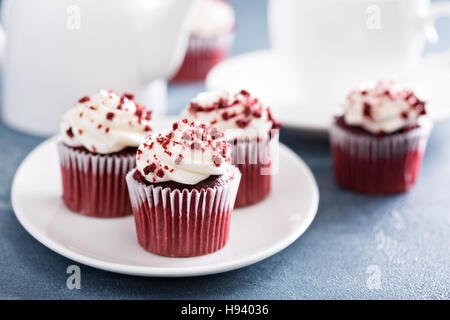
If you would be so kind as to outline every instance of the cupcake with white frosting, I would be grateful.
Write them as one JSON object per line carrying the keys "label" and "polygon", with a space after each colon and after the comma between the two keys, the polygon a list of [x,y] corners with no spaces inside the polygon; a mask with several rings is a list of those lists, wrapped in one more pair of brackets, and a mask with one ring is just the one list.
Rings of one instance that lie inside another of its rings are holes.
{"label": "cupcake with white frosting", "polygon": [[112,91],[101,90],[94,95],[81,98],[62,118],[60,129],[60,139],[58,147],[62,174],[63,194],[63,199],[67,207],[75,212],[90,216],[101,217],[118,217],[131,214],[131,208],[125,179],[126,173],[135,167],[135,156],[137,148],[141,142],[151,131],[151,111],[135,102],[133,94],[125,94],[121,96]]}
{"label": "cupcake with white frosting", "polygon": [[227,92],[205,92],[200,94],[190,102],[186,110],[182,112],[183,117],[215,127],[224,133],[224,138],[231,143],[233,150],[233,164],[239,168],[242,174],[241,182],[236,202],[236,207],[242,207],[257,203],[266,198],[270,192],[271,186],[272,164],[276,155],[272,151],[278,145],[279,131],[281,124],[274,119],[270,109],[244,89],[234,94]]}
{"label": "cupcake with white frosting", "polygon": [[336,117],[330,131],[330,138],[332,149],[334,171],[336,180],[342,187],[359,192],[377,194],[386,194],[404,192],[408,191],[415,183],[432,126],[431,122],[426,114],[425,102],[416,96],[412,91],[396,87],[392,82],[379,82],[375,87],[362,90],[354,90],[348,96],[343,115]]}
{"label": "cupcake with white frosting", "polygon": [[209,70],[228,56],[230,50],[234,40],[235,19],[234,10],[227,0],[197,0],[191,15],[190,24],[191,34],[186,54],[183,62],[177,73],[173,78],[174,81],[182,82],[197,81],[204,80]]}
{"label": "cupcake with white frosting", "polygon": [[214,128],[210,128],[203,124],[198,125],[185,119],[174,123],[165,131],[149,135],[140,146],[136,155],[136,168],[126,175],[136,226],[138,241],[143,248],[150,252],[166,256],[183,257],[204,255],[216,251],[225,246],[228,238],[230,221],[241,175],[238,169],[231,164],[231,145],[223,139],[223,133]]}

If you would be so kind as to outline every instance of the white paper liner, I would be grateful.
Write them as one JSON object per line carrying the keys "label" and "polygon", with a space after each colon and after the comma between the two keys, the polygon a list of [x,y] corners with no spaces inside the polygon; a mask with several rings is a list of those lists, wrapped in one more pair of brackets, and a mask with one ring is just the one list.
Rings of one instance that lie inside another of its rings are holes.
{"label": "white paper liner", "polygon": [[278,168],[279,146],[279,134],[275,130],[271,135],[257,140],[250,140],[246,139],[237,141],[232,144],[232,150],[233,164],[239,167],[242,174],[241,182],[236,201],[236,207],[242,207],[254,204],[263,200],[270,193],[271,185],[271,176],[277,172]]}
{"label": "white paper liner", "polygon": [[68,147],[64,143],[58,142],[58,149],[62,173],[63,187],[63,198],[66,204],[71,210],[85,215],[101,217],[117,217],[131,214],[131,208],[125,180],[126,174],[135,167],[135,155],[104,155],[88,153]]}
{"label": "white paper liner", "polygon": [[379,137],[354,133],[341,127],[335,123],[330,127],[330,139],[332,152],[334,175],[337,182],[343,187],[350,190],[371,194],[390,194],[408,191],[416,182],[425,149],[432,127],[431,121],[424,117],[420,122],[420,127],[401,133]]}
{"label": "white paper liner", "polygon": [[219,250],[227,243],[229,231],[229,225],[241,175],[237,167],[231,167],[233,178],[224,185],[200,190],[173,190],[152,185],[147,186],[137,181],[134,177],[135,169],[128,173],[126,178],[135,220],[138,240],[142,247],[148,251],[161,255],[182,257],[203,255]]}

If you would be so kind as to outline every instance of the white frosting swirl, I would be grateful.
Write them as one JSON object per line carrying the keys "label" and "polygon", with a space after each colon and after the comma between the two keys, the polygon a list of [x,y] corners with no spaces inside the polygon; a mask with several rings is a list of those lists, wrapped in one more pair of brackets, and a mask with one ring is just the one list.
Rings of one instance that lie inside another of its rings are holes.
{"label": "white frosting swirl", "polygon": [[62,119],[60,128],[62,140],[66,145],[75,147],[82,146],[94,153],[107,154],[117,152],[129,147],[138,147],[140,143],[151,130],[150,124],[151,112],[133,101],[133,95],[127,94],[120,96],[111,91],[102,90],[90,97],[88,96],[81,98],[77,104],[65,113]]}
{"label": "white frosting swirl", "polygon": [[231,145],[223,139],[223,133],[214,128],[209,128],[205,125],[198,125],[185,119],[173,124],[172,128],[156,134],[149,135],[139,147],[136,158],[137,168],[140,174],[149,182],[154,183],[172,181],[188,185],[194,185],[206,179],[211,175],[221,175],[226,172],[231,162]]}
{"label": "white frosting swirl", "polygon": [[225,91],[221,92],[206,92],[200,93],[197,97],[190,101],[188,108],[182,112],[182,117],[190,120],[212,125],[225,134],[224,138],[229,141],[247,139],[252,140],[261,137],[267,136],[271,129],[276,129],[280,127],[279,123],[273,119],[270,109],[259,102],[258,98],[252,97],[247,91],[243,90],[233,95]]}
{"label": "white frosting swirl", "polygon": [[399,130],[417,125],[420,117],[426,113],[425,108],[425,102],[416,97],[412,91],[396,88],[392,82],[380,82],[373,88],[362,90],[354,90],[348,96],[344,115],[345,123],[352,126],[359,126],[372,133],[391,133]]}
{"label": "white frosting swirl", "polygon": [[196,37],[203,38],[209,38],[222,35],[228,33],[234,28],[235,22],[234,10],[228,2],[221,0],[198,0],[194,6],[192,13],[190,22],[191,24],[191,34]]}

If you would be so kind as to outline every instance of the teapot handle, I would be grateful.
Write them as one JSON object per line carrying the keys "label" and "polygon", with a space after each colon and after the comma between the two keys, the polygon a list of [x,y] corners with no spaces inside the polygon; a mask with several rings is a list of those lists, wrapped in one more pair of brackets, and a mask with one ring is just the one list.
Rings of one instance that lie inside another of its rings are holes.
{"label": "teapot handle", "polygon": [[431,43],[435,43],[439,41],[439,36],[435,27],[436,22],[439,18],[444,16],[450,18],[450,3],[440,1],[442,2],[438,2],[432,3],[430,9],[430,13],[425,25],[425,33],[427,40]]}

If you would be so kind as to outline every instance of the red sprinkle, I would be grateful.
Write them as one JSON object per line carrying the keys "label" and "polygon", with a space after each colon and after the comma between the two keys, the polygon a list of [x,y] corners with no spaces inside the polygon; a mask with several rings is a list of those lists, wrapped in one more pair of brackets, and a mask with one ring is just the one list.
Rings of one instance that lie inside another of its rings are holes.
{"label": "red sprinkle", "polygon": [[164,171],[161,169],[159,169],[156,173],[156,175],[160,178],[164,177]]}
{"label": "red sprinkle", "polygon": [[404,113],[403,111],[401,115],[403,119],[408,119],[409,116],[407,111],[404,111]]}
{"label": "red sprinkle", "polygon": [[145,175],[149,175],[148,174],[155,171],[157,167],[155,163],[153,163],[148,166],[146,166],[143,170]]}
{"label": "red sprinkle", "polygon": [[108,112],[106,115],[106,119],[110,121],[112,121],[115,115],[113,112]]}
{"label": "red sprinkle", "polygon": [[73,132],[72,131],[72,127],[70,127],[66,132],[67,136],[70,136],[68,137],[73,138],[74,136]]}
{"label": "red sprinkle", "polygon": [[250,119],[240,119],[236,120],[236,123],[239,128],[243,129],[247,127],[250,123]]}
{"label": "red sprinkle", "polygon": [[363,106],[364,110],[363,108],[363,113],[365,117],[372,118],[372,105],[367,102],[364,102]]}
{"label": "red sprinkle", "polygon": [[124,93],[122,97],[124,97],[128,99],[129,100],[134,100],[134,94],[128,93]]}
{"label": "red sprinkle", "polygon": [[84,103],[90,101],[90,97],[89,96],[85,96],[81,98],[77,101],[80,103]]}

